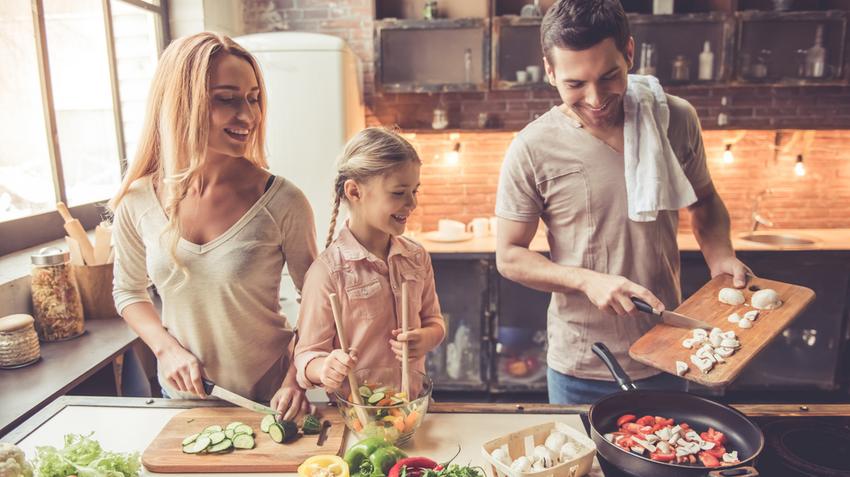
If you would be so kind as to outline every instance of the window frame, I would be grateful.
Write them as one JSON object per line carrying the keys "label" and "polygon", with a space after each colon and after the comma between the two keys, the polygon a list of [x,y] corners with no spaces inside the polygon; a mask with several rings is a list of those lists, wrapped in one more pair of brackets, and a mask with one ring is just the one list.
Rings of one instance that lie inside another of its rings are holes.
{"label": "window frame", "polygon": [[[60,146],[58,139],[45,27],[44,0],[30,0],[33,14],[34,37],[39,73],[41,97],[54,193],[58,201],[67,202]],[[112,102],[120,169],[122,178],[127,170],[127,154],[123,126],[112,16],[112,2],[121,2],[153,13],[159,16],[156,33],[158,54],[161,54],[170,39],[168,19],[168,0],[159,0],[159,6],[142,0],[101,0],[106,38]],[[0,256],[58,239],[65,235],[62,218],[53,210],[0,223]],[[70,207],[70,211],[81,223],[86,230],[94,228],[102,219],[105,200]]]}

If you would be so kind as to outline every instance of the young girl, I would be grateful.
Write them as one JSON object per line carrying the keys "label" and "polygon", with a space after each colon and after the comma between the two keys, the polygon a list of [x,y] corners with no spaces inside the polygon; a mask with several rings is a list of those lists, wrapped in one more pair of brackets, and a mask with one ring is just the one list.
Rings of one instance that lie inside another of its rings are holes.
{"label": "young girl", "polygon": [[[425,354],[443,341],[445,330],[435,289],[434,276],[429,254],[420,244],[401,236],[408,218],[416,206],[421,161],[412,146],[398,134],[379,128],[369,128],[360,132],[349,141],[338,163],[334,191],[335,204],[326,248],[307,271],[298,322],[298,340],[294,357],[299,384],[306,388],[322,385],[328,392],[339,389],[350,371],[356,368],[398,366],[402,355],[402,342],[408,342],[411,370],[424,372]],[[329,299],[331,292],[339,296],[343,326],[351,352],[347,354],[341,351]],[[407,281],[409,300],[409,332],[401,333],[401,283]],[[348,206],[350,217],[337,238],[333,240],[339,206],[344,200]]]}
{"label": "young girl", "polygon": [[[148,110],[139,150],[113,202],[116,249],[114,295],[117,310],[156,355],[163,394],[178,397],[204,397],[203,377],[251,399],[268,401],[289,419],[309,405],[291,369],[291,331],[281,313],[278,299],[282,268],[286,263],[297,288],[302,285],[304,274],[317,254],[312,211],[303,193],[288,180],[269,174],[264,153],[265,91],[259,66],[251,55],[229,38],[211,33],[200,33],[174,41],[162,54],[150,92]],[[152,281],[162,299],[162,317],[154,306],[146,290]]]}

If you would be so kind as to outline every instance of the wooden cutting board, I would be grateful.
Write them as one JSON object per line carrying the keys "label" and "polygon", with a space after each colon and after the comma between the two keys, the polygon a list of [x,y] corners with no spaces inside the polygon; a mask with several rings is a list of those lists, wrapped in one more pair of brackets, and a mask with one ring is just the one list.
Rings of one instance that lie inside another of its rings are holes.
{"label": "wooden cutting board", "polygon": [[[732,286],[732,276],[722,275],[711,280],[676,309],[678,313],[704,321],[725,331],[734,330],[742,346],[724,363],[717,363],[708,374],[701,373],[689,359],[696,349],[686,349],[682,344],[683,340],[692,336],[691,330],[659,324],[641,337],[630,347],[629,354],[634,360],[675,375],[675,361],[683,361],[689,365],[689,370],[682,378],[710,387],[720,387],[729,385],[752,359],[775,337],[783,331],[815,298],[815,293],[810,288],[759,278],[751,278],[743,291],[746,303],[737,306],[727,305],[718,300],[719,289]],[[751,329],[743,329],[727,320],[729,314],[736,313],[742,316],[745,312],[756,309],[750,306],[750,299],[755,290],[769,288],[776,290],[784,304],[775,310],[761,310]]]}
{"label": "wooden cutting board", "polygon": [[[322,454],[341,454],[344,443],[345,425],[339,412],[336,408],[320,404],[316,412],[321,421],[330,420],[331,426],[327,431],[327,438],[321,447],[317,445],[317,435],[304,435],[292,443],[281,444],[274,442],[267,434],[260,431],[260,422],[263,415],[243,408],[227,407],[194,408],[175,415],[142,454],[142,462],[148,471],[160,473],[232,473],[255,472],[295,472],[300,464],[310,456]],[[212,425],[225,426],[232,421],[239,421],[251,426],[255,432],[255,449],[237,450],[223,454],[183,454],[181,444],[183,439]]]}

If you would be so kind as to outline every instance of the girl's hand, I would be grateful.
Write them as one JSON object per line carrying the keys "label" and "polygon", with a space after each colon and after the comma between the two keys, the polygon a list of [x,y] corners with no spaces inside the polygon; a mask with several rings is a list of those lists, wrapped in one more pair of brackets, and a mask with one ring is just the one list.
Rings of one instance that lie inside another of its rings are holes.
{"label": "girl's hand", "polygon": [[157,359],[160,372],[166,379],[166,384],[173,389],[180,392],[194,394],[201,398],[206,398],[202,382],[202,376],[201,365],[198,359],[190,352],[181,346],[174,345],[161,354]]}
{"label": "girl's hand", "polygon": [[310,413],[310,404],[306,396],[306,391],[298,385],[295,379],[288,374],[281,386],[271,399],[270,407],[276,409],[285,420],[293,420],[301,413]]}
{"label": "girl's hand", "polygon": [[357,361],[356,350],[350,349],[348,354],[339,349],[335,349],[325,358],[322,365],[320,377],[322,386],[331,391],[335,391],[341,388],[348,375],[354,368]]}
{"label": "girl's hand", "polygon": [[400,362],[403,358],[402,345],[403,341],[408,343],[408,357],[410,361],[419,359],[427,354],[430,350],[434,348],[439,341],[433,336],[436,332],[432,329],[428,327],[410,330],[406,333],[402,333],[400,328],[392,331],[393,339],[389,341],[392,351]]}

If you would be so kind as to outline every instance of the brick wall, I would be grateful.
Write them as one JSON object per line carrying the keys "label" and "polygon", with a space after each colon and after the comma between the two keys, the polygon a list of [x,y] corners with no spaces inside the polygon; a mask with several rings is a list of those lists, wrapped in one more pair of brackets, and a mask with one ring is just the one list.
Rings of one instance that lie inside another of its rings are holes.
{"label": "brick wall", "polygon": [[[768,187],[772,191],[761,200],[760,212],[782,228],[813,228],[850,227],[850,131],[843,130],[784,130],[779,132],[778,145],[775,131],[751,130],[729,130],[725,131],[705,131],[704,136],[709,168],[719,193],[730,211],[733,229],[739,231],[749,228],[751,207],[757,194]],[[420,205],[409,222],[413,230],[434,230],[439,218],[449,217],[466,222],[476,217],[493,215],[498,174],[504,152],[515,134],[509,132],[457,133],[457,139],[451,139],[450,133],[420,133],[406,134],[422,157]],[[445,157],[457,140],[462,146],[459,162],[455,165],[448,164]],[[804,177],[796,177],[793,170],[797,154],[803,154],[807,172]],[[735,161],[731,164],[723,164],[722,159],[725,143],[733,142]],[[686,231],[690,229],[689,214],[683,212],[680,229]]]}

